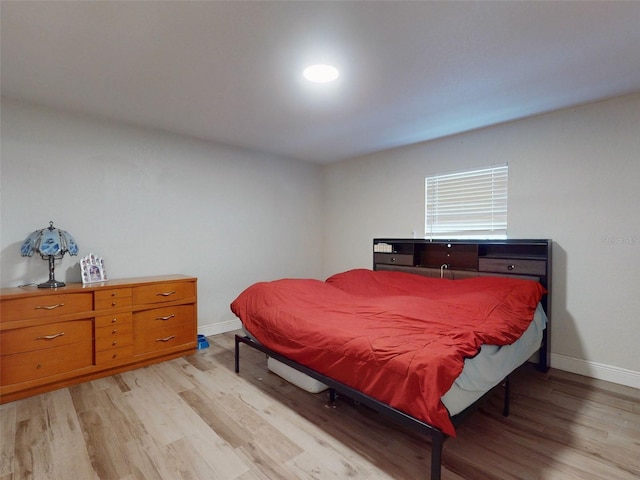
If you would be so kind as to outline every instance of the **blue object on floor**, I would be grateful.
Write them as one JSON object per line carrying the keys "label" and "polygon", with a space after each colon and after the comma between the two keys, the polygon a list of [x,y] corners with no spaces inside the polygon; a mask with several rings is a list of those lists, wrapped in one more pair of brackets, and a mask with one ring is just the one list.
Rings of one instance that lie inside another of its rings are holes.
{"label": "blue object on floor", "polygon": [[205,335],[199,334],[197,336],[197,348],[198,350],[208,348],[209,344],[207,339]]}

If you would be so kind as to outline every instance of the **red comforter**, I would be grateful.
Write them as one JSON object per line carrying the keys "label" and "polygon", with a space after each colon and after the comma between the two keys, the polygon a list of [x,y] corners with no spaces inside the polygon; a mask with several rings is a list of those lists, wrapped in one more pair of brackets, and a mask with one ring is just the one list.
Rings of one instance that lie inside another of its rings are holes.
{"label": "red comforter", "polygon": [[516,341],[532,321],[536,307],[545,291],[538,282],[494,277],[483,277],[460,280],[444,280],[397,272],[373,271],[360,269],[334,275],[324,282],[310,279],[286,279],[254,284],[239,295],[230,306],[248,331],[265,346],[297,362],[356,389],[454,436],[455,432],[446,409],[440,400],[463,370],[465,358],[476,356],[482,344],[505,345]]}

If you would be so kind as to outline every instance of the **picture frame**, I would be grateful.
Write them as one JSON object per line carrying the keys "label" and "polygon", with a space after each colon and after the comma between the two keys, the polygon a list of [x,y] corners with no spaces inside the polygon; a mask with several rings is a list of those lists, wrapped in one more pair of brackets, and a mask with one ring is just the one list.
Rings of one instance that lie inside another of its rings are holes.
{"label": "picture frame", "polygon": [[90,254],[80,259],[80,263],[82,283],[85,284],[107,281],[107,276],[104,264],[104,260],[102,258],[90,253]]}

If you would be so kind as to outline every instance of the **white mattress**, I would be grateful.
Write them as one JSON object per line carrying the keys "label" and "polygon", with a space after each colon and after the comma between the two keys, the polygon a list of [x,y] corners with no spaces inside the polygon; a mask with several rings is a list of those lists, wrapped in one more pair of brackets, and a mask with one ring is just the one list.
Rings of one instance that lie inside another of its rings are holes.
{"label": "white mattress", "polygon": [[271,357],[268,357],[267,364],[268,369],[282,378],[302,389],[311,393],[319,393],[329,388],[327,385]]}
{"label": "white mattress", "polygon": [[493,345],[483,345],[479,354],[472,358],[466,359],[463,371],[451,388],[442,398],[443,403],[449,411],[450,415],[456,415],[476,401],[485,393],[502,381],[508,374],[528,360],[540,347],[544,330],[547,323],[547,318],[542,306],[538,304],[532,323],[519,339],[512,344],[500,347]]}
{"label": "white mattress", "polygon": [[[271,357],[267,356],[267,368],[271,371],[290,383],[302,389],[311,393],[319,393],[329,388],[327,385],[281,362]],[[244,334],[257,343],[261,343],[247,331],[243,324],[242,327]]]}

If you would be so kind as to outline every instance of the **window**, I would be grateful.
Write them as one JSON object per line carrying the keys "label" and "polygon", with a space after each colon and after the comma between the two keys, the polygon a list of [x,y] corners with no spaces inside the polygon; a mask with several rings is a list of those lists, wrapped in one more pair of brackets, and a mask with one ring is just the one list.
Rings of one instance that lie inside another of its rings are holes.
{"label": "window", "polygon": [[425,181],[425,197],[426,201],[425,218],[425,238],[507,238],[507,199],[508,165],[504,164],[476,170],[445,174],[427,177]]}

